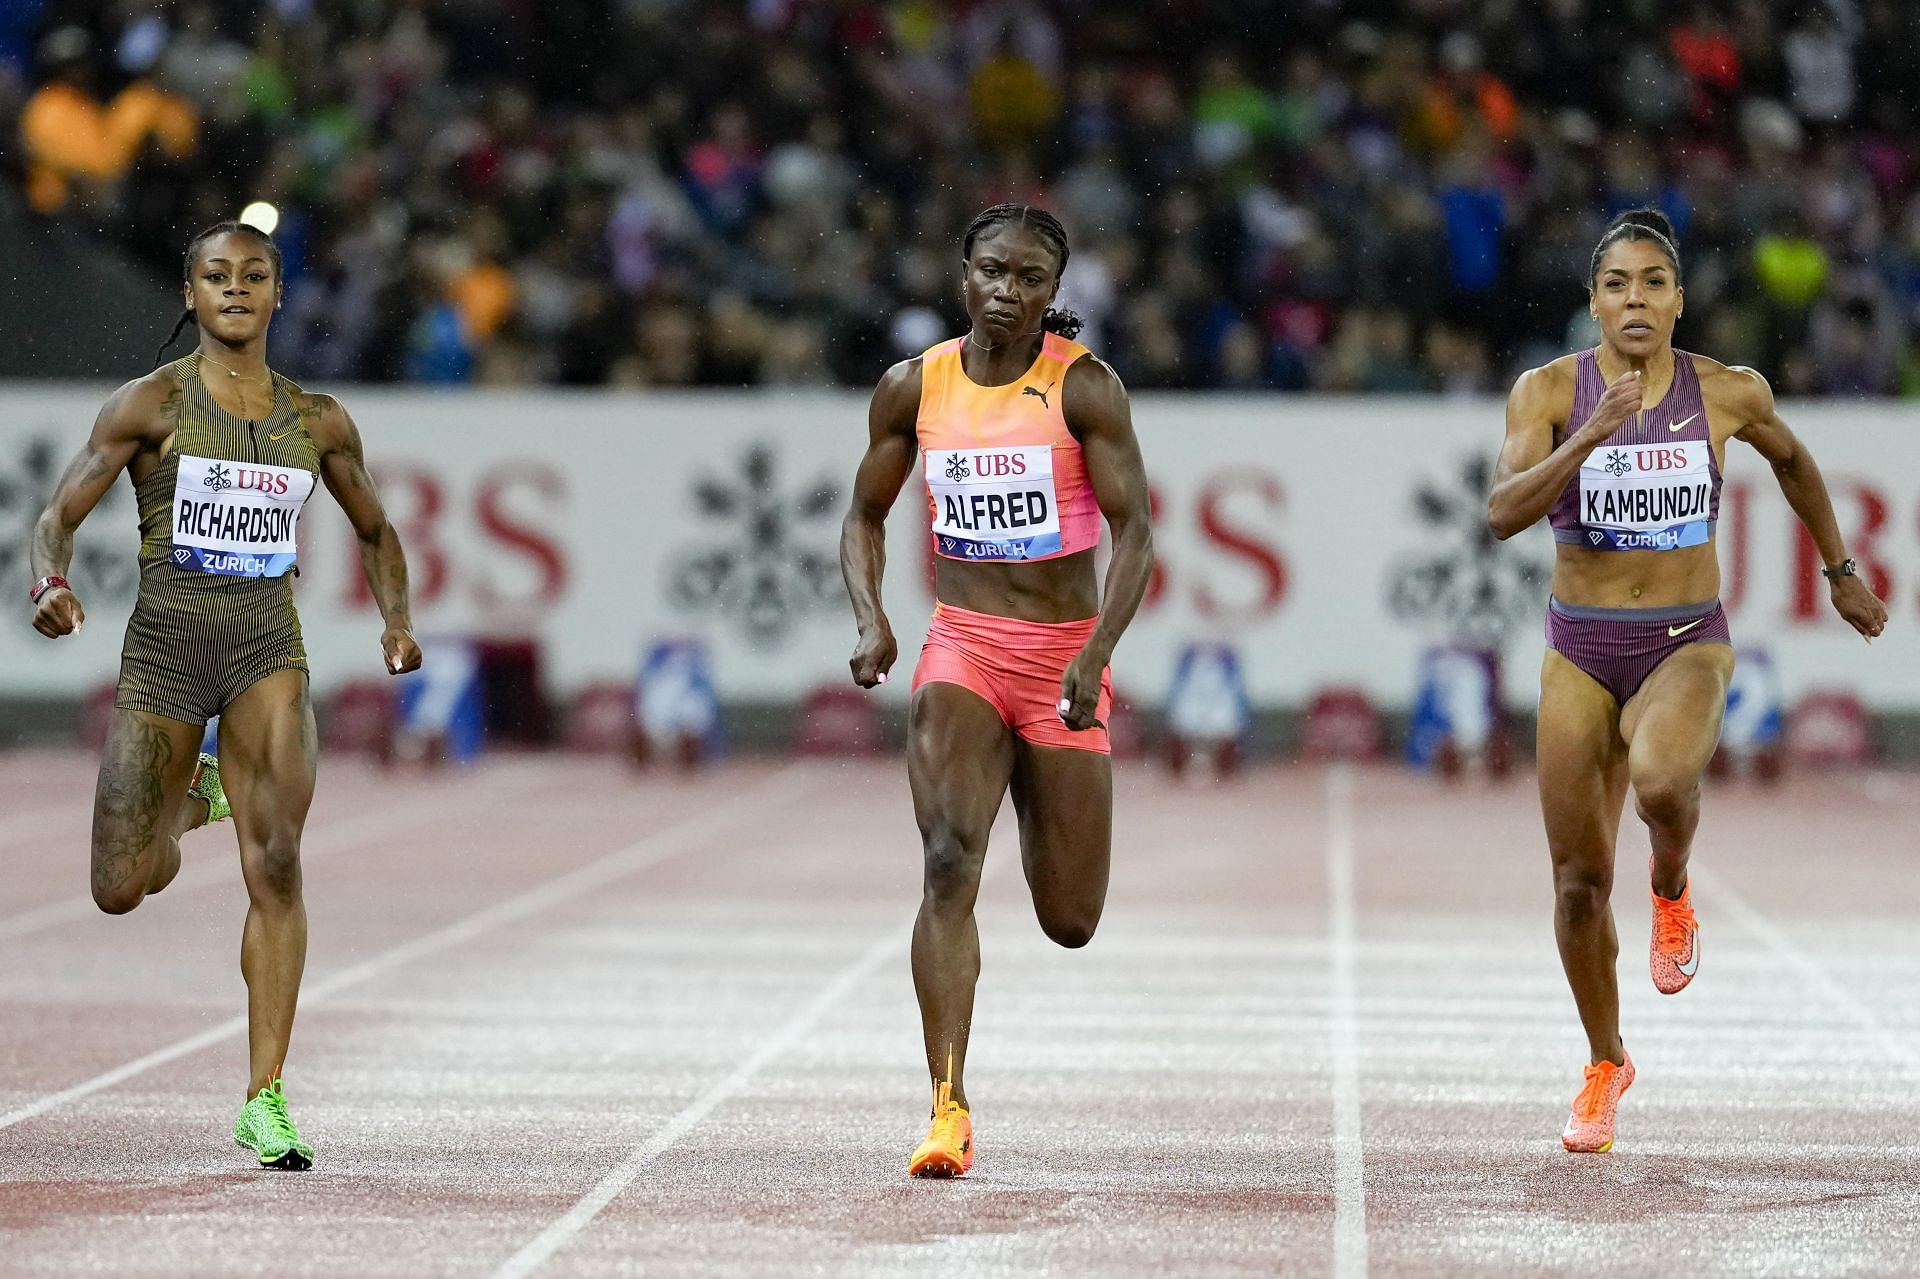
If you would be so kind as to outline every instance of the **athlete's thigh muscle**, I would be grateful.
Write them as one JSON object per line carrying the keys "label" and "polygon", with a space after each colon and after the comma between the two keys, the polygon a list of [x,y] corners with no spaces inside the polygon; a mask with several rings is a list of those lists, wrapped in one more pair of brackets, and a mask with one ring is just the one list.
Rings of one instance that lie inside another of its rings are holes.
{"label": "athlete's thigh muscle", "polygon": [[1548,649],[1543,663],[1537,737],[1538,782],[1549,847],[1555,864],[1603,861],[1610,866],[1625,792],[1627,753],[1619,732],[1619,710],[1611,694],[1594,679],[1557,652]]}
{"label": "athlete's thigh muscle", "polygon": [[223,781],[243,848],[271,839],[299,838],[313,796],[318,744],[305,671],[288,668],[269,674],[248,687],[222,713],[219,740]]}
{"label": "athlete's thigh muscle", "polygon": [[1717,744],[1724,712],[1727,688],[1734,668],[1734,650],[1727,644],[1695,643],[1675,651],[1651,674],[1621,712],[1621,728],[1636,774],[1652,765],[1696,778],[1703,772]]}
{"label": "athlete's thigh muscle", "polygon": [[934,682],[923,685],[915,694],[910,707],[908,772],[917,819],[924,838],[935,834],[959,839],[970,853],[980,854],[1009,783],[1013,765],[1013,734],[993,706],[973,691],[954,683]]}
{"label": "athlete's thigh muscle", "polygon": [[1109,873],[1112,825],[1112,784],[1111,755],[1100,752],[1016,742],[1012,794],[1020,824],[1023,862],[1037,906],[1044,911],[1048,901],[1098,910],[1104,899]]}
{"label": "athlete's thigh muscle", "polygon": [[99,772],[93,818],[92,873],[95,889],[115,892],[145,873],[148,858],[171,833],[171,823],[190,784],[204,727],[144,712],[115,708]]}

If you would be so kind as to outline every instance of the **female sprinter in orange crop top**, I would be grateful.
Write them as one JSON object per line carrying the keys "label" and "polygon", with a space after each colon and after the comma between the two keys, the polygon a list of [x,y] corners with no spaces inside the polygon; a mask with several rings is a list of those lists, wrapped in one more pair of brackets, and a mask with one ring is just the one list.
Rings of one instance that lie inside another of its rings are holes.
{"label": "female sprinter in orange crop top", "polygon": [[[1041,928],[1063,947],[1085,946],[1100,919],[1108,879],[1111,827],[1108,659],[1144,595],[1152,563],[1147,485],[1124,387],[1112,370],[1072,340],[1080,320],[1051,308],[1069,252],[1061,223],[1040,209],[1008,204],[987,209],[970,224],[963,239],[964,298],[971,331],[889,369],[871,401],[868,444],[843,530],[840,559],[860,633],[850,669],[862,688],[884,683],[899,651],[880,602],[886,516],[921,453],[936,557],[936,609],[915,676],[910,716],[909,779],[924,847],[924,890],[913,936],[912,965],[934,1094],[931,1129],[908,1165],[913,1176],[952,1177],[973,1165],[972,1128],[962,1078],[980,956],[973,913],[990,827],[1009,788],[1019,818],[1023,861]],[[1114,536],[1103,596],[1093,562],[1103,514]]]}

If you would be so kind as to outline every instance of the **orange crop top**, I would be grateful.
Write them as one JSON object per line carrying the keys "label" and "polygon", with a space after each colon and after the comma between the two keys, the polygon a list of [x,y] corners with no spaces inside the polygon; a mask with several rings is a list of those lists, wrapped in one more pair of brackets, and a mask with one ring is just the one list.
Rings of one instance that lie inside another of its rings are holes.
{"label": "orange crop top", "polygon": [[1022,377],[1004,386],[980,386],[961,367],[965,336],[931,347],[922,357],[922,392],[915,430],[923,456],[935,553],[951,558],[972,561],[1018,561],[1050,559],[1087,550],[1099,543],[1101,515],[1080,445],[1065,423],[1062,388],[1069,366],[1090,352],[1084,346],[1047,332],[1038,358]]}

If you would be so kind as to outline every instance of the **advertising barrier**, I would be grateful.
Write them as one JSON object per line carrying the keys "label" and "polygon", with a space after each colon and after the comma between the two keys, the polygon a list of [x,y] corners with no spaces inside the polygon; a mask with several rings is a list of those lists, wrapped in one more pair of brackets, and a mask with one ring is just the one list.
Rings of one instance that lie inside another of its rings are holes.
{"label": "advertising barrier", "polygon": [[[548,687],[561,696],[599,680],[632,678],[642,651],[663,638],[701,641],[722,700],[789,700],[844,677],[855,635],[836,563],[839,528],[866,435],[866,397],[834,393],[657,395],[455,393],[342,388],[384,498],[408,551],[419,634],[537,641]],[[1115,657],[1115,685],[1138,704],[1159,705],[1189,644],[1230,642],[1256,707],[1297,706],[1325,687],[1355,687],[1386,706],[1411,703],[1421,654],[1435,644],[1470,643],[1499,649],[1503,699],[1517,707],[1534,701],[1553,548],[1544,526],[1499,543],[1484,528],[1485,495],[1504,420],[1500,401],[1138,395],[1133,409],[1153,488],[1158,561],[1150,596]],[[1737,640],[1766,645],[1787,698],[1811,688],[1847,688],[1878,710],[1920,711],[1920,418],[1901,404],[1784,406],[1783,413],[1822,463],[1850,548],[1893,612],[1885,637],[1869,647],[1831,613],[1815,555],[1758,454],[1732,442],[1718,534],[1724,596]],[[85,633],[53,643],[31,631],[26,554],[31,525],[110,387],[12,383],[0,393],[0,600],[0,695],[83,696],[116,676],[120,637],[137,588],[135,506],[123,480],[81,530],[71,576],[89,614]],[[379,619],[360,576],[357,542],[335,505],[318,492],[300,523],[297,597],[318,691],[380,673]],[[929,510],[919,474],[910,478],[890,520],[885,604],[902,649],[896,678],[879,696],[903,700],[929,611]]]}

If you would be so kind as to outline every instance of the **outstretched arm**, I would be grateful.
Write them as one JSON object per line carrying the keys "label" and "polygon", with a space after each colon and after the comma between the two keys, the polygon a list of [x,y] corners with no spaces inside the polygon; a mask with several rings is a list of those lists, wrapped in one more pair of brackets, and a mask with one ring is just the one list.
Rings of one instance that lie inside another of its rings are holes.
{"label": "outstretched arm", "polygon": [[899,651],[880,600],[885,561],[885,520],[913,464],[917,449],[915,425],[921,390],[920,360],[916,359],[893,366],[881,380],[870,403],[869,444],[856,475],[850,508],[843,522],[840,550],[841,567],[860,635],[850,665],[854,683],[869,688],[885,682]]}
{"label": "outstretched arm", "polygon": [[[88,440],[66,469],[35,525],[29,551],[31,578],[36,584],[48,577],[65,578],[71,563],[75,532],[142,447],[172,431],[178,414],[180,388],[172,379],[149,376],[121,387],[103,406]],[[39,598],[33,623],[39,632],[53,639],[80,630],[84,622],[84,609],[72,588],[52,587]]]}
{"label": "outstretched arm", "polygon": [[[1771,387],[1757,371],[1738,367],[1727,370],[1734,377],[1733,406],[1741,425],[1734,435],[1750,443],[1770,463],[1783,495],[1813,539],[1824,563],[1830,568],[1839,566],[1849,557],[1823,476],[1810,452],[1778,415]],[[1857,631],[1869,640],[1881,633],[1888,618],[1888,609],[1859,576],[1851,573],[1830,578],[1830,598],[1836,610]]]}
{"label": "outstretched arm", "polygon": [[358,538],[364,574],[385,622],[381,644],[388,672],[398,674],[418,669],[423,658],[411,631],[407,566],[399,537],[388,519],[366,467],[361,439],[354,422],[336,400],[326,395],[303,395],[301,412],[319,454],[321,477],[351,524]]}
{"label": "outstretched arm", "polygon": [[1094,492],[1113,536],[1113,551],[1106,578],[1097,628],[1062,677],[1063,720],[1070,729],[1081,730],[1094,726],[1102,675],[1119,640],[1136,613],[1149,584],[1154,558],[1147,480],[1124,386],[1110,367],[1092,357],[1080,359],[1069,371],[1064,390],[1063,410],[1070,428],[1079,439]]}

